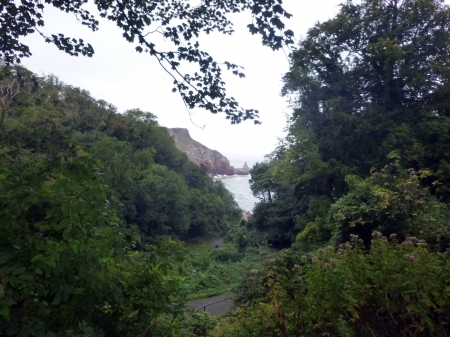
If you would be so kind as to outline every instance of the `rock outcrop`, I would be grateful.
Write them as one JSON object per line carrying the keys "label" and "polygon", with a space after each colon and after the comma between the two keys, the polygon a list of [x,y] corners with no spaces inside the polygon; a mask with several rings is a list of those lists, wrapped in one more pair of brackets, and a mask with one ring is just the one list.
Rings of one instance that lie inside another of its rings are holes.
{"label": "rock outcrop", "polygon": [[249,170],[247,164],[245,163],[243,168],[235,169],[230,163],[228,159],[216,150],[212,150],[191,138],[188,130],[184,128],[168,128],[168,132],[174,139],[176,147],[187,155],[190,160],[200,166],[204,167],[209,174],[216,175],[232,175],[236,174],[243,175],[249,175]]}
{"label": "rock outcrop", "polygon": [[246,162],[245,161],[243,168],[235,168],[234,170],[234,174],[241,175],[247,175],[251,172],[250,171],[248,167]]}

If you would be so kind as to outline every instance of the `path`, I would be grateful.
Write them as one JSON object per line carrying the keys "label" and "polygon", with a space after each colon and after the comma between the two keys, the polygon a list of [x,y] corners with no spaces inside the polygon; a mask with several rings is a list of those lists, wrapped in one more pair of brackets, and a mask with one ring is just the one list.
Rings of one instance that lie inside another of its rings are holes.
{"label": "path", "polygon": [[[187,302],[186,305],[196,310],[206,305],[217,301],[224,300],[220,302],[212,304],[206,307],[206,311],[210,313],[211,315],[216,316],[220,316],[230,311],[233,305],[233,299],[231,298],[223,300],[233,295],[229,293],[225,293],[220,295],[202,299]],[[203,308],[198,312],[202,312],[204,310]]]}

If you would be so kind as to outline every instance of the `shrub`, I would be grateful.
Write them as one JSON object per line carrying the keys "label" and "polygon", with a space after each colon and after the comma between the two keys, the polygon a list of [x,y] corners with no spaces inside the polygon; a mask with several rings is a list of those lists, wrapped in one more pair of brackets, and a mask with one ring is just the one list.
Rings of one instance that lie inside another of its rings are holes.
{"label": "shrub", "polygon": [[155,329],[159,315],[176,316],[181,310],[181,301],[174,301],[173,297],[179,290],[179,277],[172,270],[174,252],[178,246],[172,242],[167,242],[160,248],[153,246],[146,252],[134,252],[126,237],[136,239],[131,231],[124,227],[107,201],[107,190],[102,181],[97,164],[83,156],[74,156],[58,160],[49,160],[44,157],[35,162],[30,161],[24,170],[11,169],[0,164],[0,293],[0,335],[11,336],[124,336],[149,335],[158,336]]}
{"label": "shrub", "polygon": [[217,323],[217,319],[209,314],[204,312],[197,312],[192,310],[179,319],[179,326],[178,337],[192,337],[207,336],[208,332],[214,328]]}
{"label": "shrub", "polygon": [[242,259],[242,255],[234,246],[230,244],[227,244],[222,247],[214,250],[212,253],[212,257],[217,260],[223,262],[238,262]]}
{"label": "shrub", "polygon": [[337,243],[341,243],[349,240],[351,234],[357,234],[363,239],[366,245],[370,244],[372,230],[377,230],[388,236],[392,233],[398,234],[400,238],[413,235],[422,237],[432,244],[438,244],[450,238],[450,227],[448,223],[450,211],[447,205],[439,201],[431,195],[428,189],[421,186],[421,181],[430,174],[426,171],[416,172],[411,169],[403,170],[397,162],[373,173],[369,178],[364,179],[356,176],[347,176],[346,180],[350,189],[349,193],[338,200],[331,208],[328,227],[336,234]]}
{"label": "shrub", "polygon": [[337,249],[333,248],[319,249],[316,255],[311,258],[304,256],[294,263],[290,258],[276,260],[266,264],[261,276],[256,277],[249,275],[246,281],[248,291],[256,295],[263,289],[263,293],[244,304],[231,321],[221,323],[214,331],[214,336],[227,336],[220,331],[229,331],[229,327],[220,326],[232,324],[239,328],[247,335],[274,336],[447,336],[450,326],[450,292],[449,284],[450,276],[449,253],[439,254],[431,252],[427,249],[427,243],[412,236],[399,244],[394,234],[390,239],[384,237],[378,232],[374,232],[373,242],[369,253],[364,250],[360,239],[352,234],[352,241],[344,243]]}

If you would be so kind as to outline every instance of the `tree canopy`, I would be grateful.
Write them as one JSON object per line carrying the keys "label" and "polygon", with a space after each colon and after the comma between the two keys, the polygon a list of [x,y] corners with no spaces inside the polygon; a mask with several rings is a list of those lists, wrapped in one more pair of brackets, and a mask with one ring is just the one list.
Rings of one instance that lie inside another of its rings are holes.
{"label": "tree canopy", "polygon": [[284,78],[284,94],[289,97],[293,110],[286,137],[266,161],[253,166],[251,185],[254,194],[261,198],[247,227],[263,231],[269,240],[280,245],[288,241],[289,248],[281,251],[274,260],[261,258],[263,266],[251,271],[242,282],[239,307],[228,319],[221,320],[212,332],[211,336],[445,336],[449,335],[450,309],[444,288],[448,286],[450,234],[449,164],[450,18],[450,7],[439,0],[351,0],[343,3],[337,16],[310,29],[297,50],[291,54],[291,68]]}
{"label": "tree canopy", "polygon": [[[94,53],[94,47],[81,38],[68,37],[58,32],[49,34],[44,31],[46,6],[52,6],[62,11],[74,14],[80,23],[94,31],[99,30],[101,17],[114,22],[123,32],[123,37],[135,46],[137,52],[146,53],[155,58],[160,65],[173,79],[173,92],[179,92],[187,108],[201,107],[213,113],[225,113],[232,123],[238,123],[247,119],[254,119],[257,124],[258,111],[251,109],[242,109],[234,98],[226,95],[225,84],[222,79],[222,66],[240,78],[245,76],[240,66],[226,61],[220,63],[212,58],[207,52],[201,49],[198,38],[201,33],[207,34],[216,31],[226,34],[233,34],[233,24],[228,18],[231,13],[250,11],[252,15],[252,22],[248,26],[250,32],[261,36],[263,44],[275,50],[293,44],[293,32],[285,29],[282,19],[292,17],[282,7],[282,0],[203,0],[193,7],[189,0],[142,1],[130,0],[101,1],[71,0],[46,0],[41,2],[22,0],[18,2],[11,0],[1,0],[0,5],[1,36],[0,58],[9,63],[19,62],[22,58],[31,56],[31,49],[22,42],[23,37],[37,32],[49,43],[53,44],[62,51],[75,56],[82,55],[91,57]],[[169,51],[162,50],[156,44],[155,34],[160,34],[175,47]],[[197,71],[189,74],[182,73],[182,63],[193,63],[197,65]],[[94,14],[88,8],[95,7],[98,13]]]}
{"label": "tree canopy", "polygon": [[[20,153],[30,152],[28,162],[40,163],[43,157],[65,156],[69,147],[78,148],[93,159],[101,161],[104,181],[109,186],[111,206],[116,210],[120,218],[129,225],[136,225],[145,239],[150,240],[165,234],[183,238],[201,235],[221,235],[226,230],[228,221],[238,221],[240,213],[230,193],[218,182],[214,182],[205,171],[193,163],[175,147],[174,141],[165,128],[161,127],[153,114],[135,109],[118,114],[113,106],[103,101],[92,98],[88,92],[62,83],[53,75],[43,79],[21,67],[16,66],[9,76],[0,81],[0,86],[14,88],[15,97],[5,97],[4,121],[0,125],[0,146],[5,165],[10,160],[12,165],[19,165],[23,157]],[[196,205],[208,199],[201,208]],[[22,168],[27,168],[24,162]]]}
{"label": "tree canopy", "polygon": [[175,270],[183,254],[180,246],[168,238],[191,239],[195,237],[223,235],[231,224],[240,222],[241,213],[231,193],[178,150],[167,130],[158,124],[153,114],[135,108],[120,115],[110,103],[92,98],[87,91],[64,84],[54,76],[40,77],[19,66],[13,66],[8,75],[0,79],[0,90],[3,107],[0,123],[0,243],[0,335],[11,336],[101,336],[167,336],[176,335],[176,324],[166,324],[182,313],[184,303],[179,271]]}
{"label": "tree canopy", "polygon": [[[179,151],[165,128],[159,126],[154,114],[135,109],[119,114],[111,104],[92,98],[88,92],[63,84],[54,76],[40,77],[17,65],[0,74],[0,334],[7,336],[285,336],[448,336],[450,324],[450,155],[448,149],[450,133],[449,98],[450,86],[450,7],[440,0],[347,0],[336,17],[314,26],[291,55],[291,70],[285,75],[283,93],[290,98],[293,109],[286,136],[267,160],[254,166],[250,183],[254,195],[260,199],[249,221],[244,220],[231,194]],[[129,17],[146,27],[145,15],[128,10],[154,5],[154,10],[167,20],[162,31],[174,20],[181,23],[179,34],[204,30],[206,26],[196,26],[195,18],[206,16],[215,30],[213,17],[201,12],[196,16],[182,15],[184,1],[160,2],[94,2],[99,9],[123,26]],[[234,292],[239,305],[232,314],[217,321],[197,313],[183,314],[186,293],[210,295],[237,281],[236,276],[242,279]],[[208,235],[223,235],[228,229],[224,247],[214,250],[192,247],[186,262],[180,246],[167,237],[196,239]],[[16,27],[25,27],[43,8],[40,2],[15,2],[1,15],[17,14]],[[95,28],[98,23],[82,8],[86,2],[48,1],[44,3],[79,15],[81,22]],[[90,53],[83,41],[57,42],[58,35],[53,42],[70,53]],[[246,1],[202,2],[202,4],[238,10],[245,9]],[[125,38],[139,39],[140,30],[124,26]],[[267,242],[291,247],[275,253],[261,245]],[[254,0],[260,6],[272,6],[273,12],[281,15],[276,2]],[[162,62],[171,61],[170,56],[147,49]],[[17,32],[17,39],[29,33]],[[261,27],[264,20],[249,29]],[[35,6],[40,11],[26,12]]]}
{"label": "tree canopy", "polygon": [[[351,1],[344,3],[336,17],[311,28],[297,50],[291,54],[291,70],[285,75],[283,93],[292,101],[293,113],[289,125],[289,134],[274,154],[269,171],[262,176],[252,175],[254,191],[268,180],[278,188],[272,191],[272,203],[264,203],[256,209],[277,209],[271,228],[283,228],[280,233],[287,233],[286,227],[295,225],[301,239],[328,240],[332,234],[327,228],[330,206],[349,192],[348,175],[367,177],[372,173],[380,172],[395,159],[397,167],[381,172],[398,175],[406,169],[420,173],[420,184],[443,202],[449,199],[449,153],[445,148],[449,142],[450,44],[450,8],[439,0],[416,1],[412,0],[396,1],[369,0],[358,3]],[[372,219],[376,227],[384,221]],[[400,188],[392,183],[393,193]],[[364,184],[372,185],[375,177]],[[367,195],[358,198],[367,202]]]}

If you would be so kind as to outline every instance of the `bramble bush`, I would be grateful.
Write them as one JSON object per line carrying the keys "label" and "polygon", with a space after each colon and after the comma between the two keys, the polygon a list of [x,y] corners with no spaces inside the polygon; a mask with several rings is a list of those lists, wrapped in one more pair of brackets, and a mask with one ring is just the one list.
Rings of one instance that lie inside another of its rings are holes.
{"label": "bramble bush", "polygon": [[447,336],[450,326],[450,257],[448,251],[442,254],[430,251],[425,240],[409,237],[399,244],[394,233],[388,239],[375,230],[370,251],[365,250],[361,239],[352,234],[351,241],[341,244],[338,248],[330,247],[319,249],[313,257],[298,254],[292,251],[281,255],[277,260],[270,259],[265,262],[264,269],[257,273],[249,273],[246,283],[256,296],[239,307],[233,316],[221,321],[213,331],[212,336],[389,336]]}
{"label": "bramble bush", "polygon": [[190,300],[223,294],[229,292],[234,293],[236,297],[246,297],[245,291],[248,289],[242,286],[242,280],[246,275],[250,268],[259,268],[261,261],[261,256],[270,257],[274,254],[264,247],[257,248],[251,247],[247,247],[243,253],[238,252],[238,247],[227,242],[222,248],[213,248],[207,245],[189,247],[182,263],[179,267],[182,278],[182,291],[186,293],[186,297]]}

